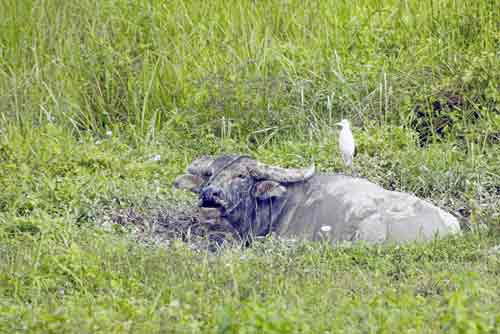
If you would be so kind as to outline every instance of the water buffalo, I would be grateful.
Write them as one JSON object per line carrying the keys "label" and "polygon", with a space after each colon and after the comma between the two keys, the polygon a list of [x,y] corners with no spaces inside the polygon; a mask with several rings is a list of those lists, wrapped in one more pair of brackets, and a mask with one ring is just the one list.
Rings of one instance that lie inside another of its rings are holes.
{"label": "water buffalo", "polygon": [[219,156],[204,156],[193,161],[187,169],[187,174],[179,176],[174,183],[175,187],[190,190],[198,194],[200,200],[199,208],[208,218],[229,223],[239,234],[241,238],[248,241],[257,236],[264,236],[274,232],[279,236],[315,240],[328,240],[332,242],[363,240],[370,243],[399,242],[414,240],[427,240],[437,237],[460,232],[459,223],[455,217],[435,206],[410,194],[386,190],[379,186],[365,179],[336,174],[316,173],[314,167],[302,169],[287,169],[263,164],[245,155],[221,155]]}

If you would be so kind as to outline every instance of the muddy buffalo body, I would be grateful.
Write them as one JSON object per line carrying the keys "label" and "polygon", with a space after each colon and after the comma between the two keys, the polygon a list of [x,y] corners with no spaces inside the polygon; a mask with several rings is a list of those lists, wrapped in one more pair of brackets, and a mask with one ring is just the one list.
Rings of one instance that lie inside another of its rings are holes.
{"label": "muddy buffalo body", "polygon": [[341,175],[317,173],[313,167],[302,169],[289,169],[265,165],[245,155],[222,155],[220,156],[204,156],[193,161],[187,168],[187,174],[179,176],[173,184],[178,188],[190,190],[198,194],[200,210],[208,221],[221,222],[231,225],[243,240],[250,241],[257,236],[264,236],[274,232],[281,237],[314,240],[328,240],[333,243],[362,240],[370,243],[401,242],[416,240],[425,240],[460,232],[459,222],[452,215],[433,205],[410,194],[385,190],[381,187],[364,179]]}

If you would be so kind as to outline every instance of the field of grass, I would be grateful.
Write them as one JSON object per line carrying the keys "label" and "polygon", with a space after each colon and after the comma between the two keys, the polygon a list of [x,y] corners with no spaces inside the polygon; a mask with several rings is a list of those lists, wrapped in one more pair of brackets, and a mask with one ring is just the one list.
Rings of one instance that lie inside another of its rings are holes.
{"label": "field of grass", "polygon": [[[9,0],[0,1],[0,333],[500,333],[500,221],[500,4],[494,0],[321,1],[287,0],[249,1]],[[321,171],[338,172],[344,170],[337,150],[335,122],[343,118],[351,119],[358,149],[354,164],[361,175],[390,189],[413,192],[460,217],[464,235],[431,243],[394,246],[335,248],[325,244],[266,239],[247,249],[231,247],[215,255],[180,241],[161,243],[138,237],[128,227],[109,223],[113,213],[131,209],[141,215],[193,205],[192,196],[172,189],[171,182],[197,155],[230,152],[248,153],[262,161],[287,166],[304,166],[313,161]]]}

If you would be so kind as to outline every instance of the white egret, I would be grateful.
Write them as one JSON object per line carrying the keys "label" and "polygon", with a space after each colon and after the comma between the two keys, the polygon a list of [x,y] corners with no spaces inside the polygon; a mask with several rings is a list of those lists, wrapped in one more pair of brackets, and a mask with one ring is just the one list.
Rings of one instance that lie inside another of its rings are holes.
{"label": "white egret", "polygon": [[355,143],[350,127],[348,120],[344,119],[335,125],[341,125],[342,128],[340,132],[339,139],[339,148],[341,152],[343,160],[346,166],[352,167],[353,157],[355,150]]}

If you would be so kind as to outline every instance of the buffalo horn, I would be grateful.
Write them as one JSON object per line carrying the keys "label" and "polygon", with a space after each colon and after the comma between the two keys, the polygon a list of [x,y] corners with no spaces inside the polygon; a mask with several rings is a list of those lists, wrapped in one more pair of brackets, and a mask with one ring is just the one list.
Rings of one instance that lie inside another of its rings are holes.
{"label": "buffalo horn", "polygon": [[256,164],[250,168],[250,174],[256,178],[260,179],[264,179],[276,181],[282,183],[291,183],[304,181],[309,179],[313,176],[315,172],[315,168],[314,164],[307,168],[301,169],[288,169],[275,166],[271,166],[265,165],[257,161]]}

